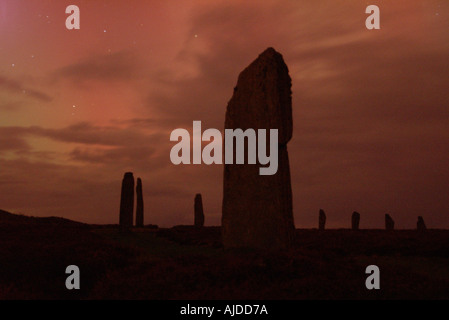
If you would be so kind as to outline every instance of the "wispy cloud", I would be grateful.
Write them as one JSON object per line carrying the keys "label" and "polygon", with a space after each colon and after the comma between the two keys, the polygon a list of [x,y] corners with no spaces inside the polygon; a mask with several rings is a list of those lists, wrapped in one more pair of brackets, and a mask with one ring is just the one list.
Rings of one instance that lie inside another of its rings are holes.
{"label": "wispy cloud", "polygon": [[90,123],[84,122],[79,123],[62,128],[57,129],[49,128],[44,128],[39,126],[19,127],[15,126],[5,127],[0,127],[0,135],[3,137],[16,137],[37,136],[49,138],[58,141],[68,143],[75,143],[91,145],[116,146],[141,145],[146,143],[148,140],[148,136],[138,130],[131,128],[125,128],[110,126],[96,126]]}
{"label": "wispy cloud", "polygon": [[92,56],[61,68],[54,73],[54,77],[57,79],[66,79],[78,84],[82,84],[87,81],[97,81],[106,82],[128,80],[134,79],[140,73],[139,62],[136,56],[127,51],[122,51],[109,54]]}
{"label": "wispy cloud", "polygon": [[[24,83],[20,81],[6,77],[0,76],[0,90],[6,91],[9,94],[19,95],[25,98],[30,98],[38,100],[44,102],[48,102],[52,101],[52,97],[44,92],[37,90],[31,88]],[[3,105],[8,107],[13,107],[14,105],[8,104]]]}

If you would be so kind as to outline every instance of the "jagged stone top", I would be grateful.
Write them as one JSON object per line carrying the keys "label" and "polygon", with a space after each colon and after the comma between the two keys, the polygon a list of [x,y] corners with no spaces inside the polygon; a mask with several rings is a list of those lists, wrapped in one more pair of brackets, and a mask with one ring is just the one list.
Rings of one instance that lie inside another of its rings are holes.
{"label": "jagged stone top", "polygon": [[291,139],[292,133],[292,111],[291,88],[291,80],[288,69],[281,54],[271,47],[264,51],[247,67],[240,74],[234,92],[233,96],[228,104],[226,115],[225,128],[279,129],[279,144],[285,144]]}
{"label": "jagged stone top", "polygon": [[280,76],[284,76],[286,84],[291,86],[291,80],[288,74],[289,72],[288,68],[284,61],[283,56],[273,48],[269,47],[264,51],[247,67],[243,70],[239,76],[239,81],[240,83],[240,78],[244,78],[245,75],[249,73],[252,74],[257,73],[258,70],[262,69],[266,69],[267,72],[277,73]]}
{"label": "jagged stone top", "polygon": [[[259,55],[257,59],[253,62],[263,62],[270,63],[274,62],[280,64],[278,65],[283,66],[287,67],[283,59],[283,56],[273,48],[269,47]],[[288,67],[287,70],[288,72]]]}

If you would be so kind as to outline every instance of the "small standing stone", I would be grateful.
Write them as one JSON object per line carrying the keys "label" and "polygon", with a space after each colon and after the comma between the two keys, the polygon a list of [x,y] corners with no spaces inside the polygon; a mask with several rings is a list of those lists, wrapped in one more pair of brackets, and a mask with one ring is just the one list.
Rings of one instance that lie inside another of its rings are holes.
{"label": "small standing stone", "polygon": [[202,198],[201,194],[196,194],[194,201],[194,223],[195,227],[203,227],[204,225],[204,214],[203,209]]}
{"label": "small standing stone", "polygon": [[358,212],[354,211],[352,215],[352,230],[359,230],[360,216],[360,214]]}
{"label": "small standing stone", "polygon": [[394,230],[394,221],[389,214],[385,214],[385,226],[386,230]]}
{"label": "small standing stone", "polygon": [[144,225],[144,204],[143,200],[142,183],[141,178],[137,178],[136,194],[137,198],[136,207],[136,227],[143,227]]}
{"label": "small standing stone", "polygon": [[325,228],[326,219],[326,215],[324,211],[325,210],[320,209],[319,212],[319,230],[324,230]]}
{"label": "small standing stone", "polygon": [[418,216],[417,226],[417,230],[419,231],[423,231],[427,229],[423,218],[422,216]]}
{"label": "small standing stone", "polygon": [[126,172],[122,181],[121,197],[120,206],[120,214],[119,223],[121,229],[130,229],[133,225],[133,220],[134,198],[134,178],[132,172]]}

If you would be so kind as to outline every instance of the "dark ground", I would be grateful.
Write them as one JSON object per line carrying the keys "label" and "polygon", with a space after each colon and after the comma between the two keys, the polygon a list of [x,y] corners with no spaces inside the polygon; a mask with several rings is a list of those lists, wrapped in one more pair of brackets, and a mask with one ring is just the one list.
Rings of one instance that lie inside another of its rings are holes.
{"label": "dark ground", "polygon": [[[383,230],[369,230],[353,231],[344,229],[324,231],[297,229],[297,246],[288,252],[281,253],[257,252],[226,252],[221,248],[219,227],[207,227],[200,229],[184,226],[167,229],[144,228],[125,234],[119,232],[117,226],[99,226],[87,225],[60,218],[35,218],[13,215],[0,211],[0,299],[270,299],[449,299],[449,230],[430,230],[421,233],[414,230],[398,230],[390,232]],[[73,263],[81,269],[81,289],[68,291],[65,287],[65,268]],[[381,290],[367,290],[365,286],[365,267],[373,263],[380,268]]]}

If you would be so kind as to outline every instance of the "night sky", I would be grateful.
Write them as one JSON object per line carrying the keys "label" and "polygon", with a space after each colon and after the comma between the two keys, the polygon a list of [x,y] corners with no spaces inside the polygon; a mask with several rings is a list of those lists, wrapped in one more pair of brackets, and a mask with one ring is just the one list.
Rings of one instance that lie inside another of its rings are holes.
{"label": "night sky", "polygon": [[[58,216],[90,223],[118,223],[121,178],[126,170],[142,178],[146,213],[145,222],[168,226],[193,223],[193,201],[195,193],[202,193],[207,226],[221,223],[223,165],[173,165],[170,160],[170,132],[177,128],[192,129],[192,120],[201,120],[204,128],[223,129],[225,112],[239,73],[267,47],[273,47],[283,55],[292,76],[294,133],[288,146],[292,176],[293,204],[296,227],[317,227],[319,208],[326,210],[329,228],[349,227],[353,210],[361,213],[361,228],[383,228],[385,212],[392,214],[398,228],[415,228],[418,214],[423,216],[429,228],[449,228],[449,15],[449,0],[351,1],[347,0],[257,1],[71,1],[0,0],[0,209],[36,216]],[[381,13],[381,30],[365,29],[365,8],[371,4],[379,5]],[[81,12],[81,30],[67,30],[65,7],[77,4]]]}

